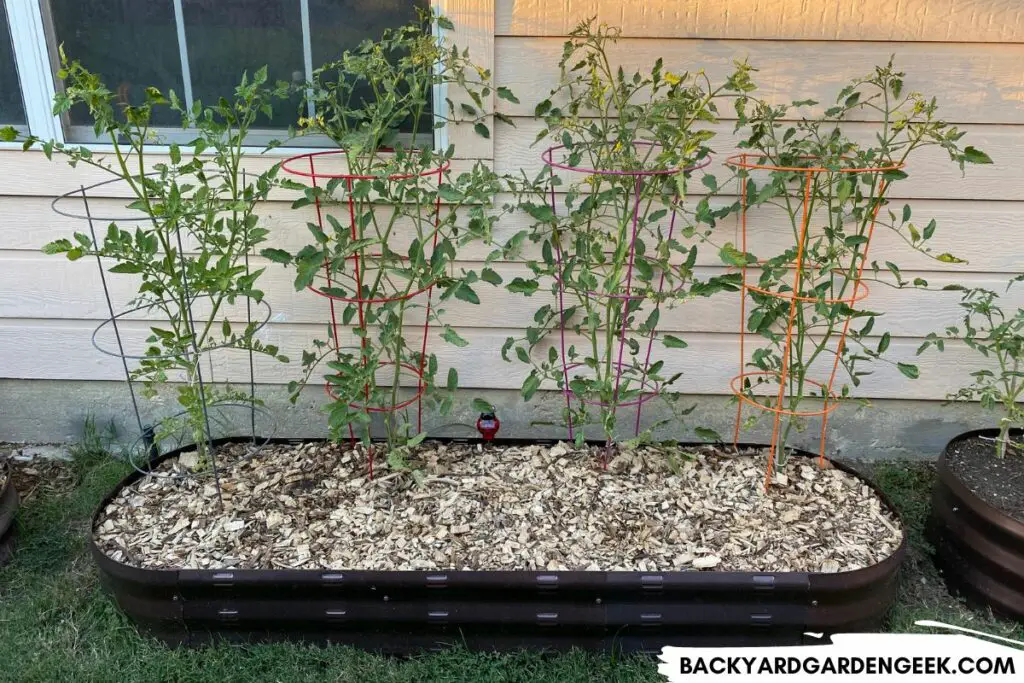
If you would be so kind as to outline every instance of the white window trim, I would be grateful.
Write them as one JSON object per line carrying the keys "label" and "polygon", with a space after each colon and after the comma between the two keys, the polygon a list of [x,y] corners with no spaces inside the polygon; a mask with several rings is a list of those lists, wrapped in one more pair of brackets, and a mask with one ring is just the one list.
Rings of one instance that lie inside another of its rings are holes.
{"label": "white window trim", "polygon": [[37,0],[6,0],[7,15],[29,131],[38,137],[64,142],[63,132],[59,118],[52,115],[53,100],[55,93],[40,5]]}
{"label": "white window trim", "polygon": [[[52,115],[52,103],[56,91],[41,5],[46,0],[6,0],[5,4],[12,37],[13,49],[21,86],[28,130],[33,135],[43,140],[67,143],[62,118]],[[495,0],[431,0],[431,7],[452,19],[456,26],[454,38],[464,48],[467,37],[471,36],[474,59],[489,69],[493,67],[494,23]],[[457,151],[458,158],[493,159],[493,141],[473,140],[468,149],[459,144]],[[310,152],[310,147],[280,147],[267,151],[262,146],[248,146],[244,149],[250,154],[261,154],[272,158],[285,157]],[[463,135],[450,135],[449,125],[434,131],[435,149],[446,149],[453,137],[468,142]],[[434,88],[435,106],[440,109],[449,95],[446,85]],[[76,143],[98,153],[111,152],[112,146],[99,143]],[[0,149],[21,149],[21,143],[0,143]],[[296,10],[308,13],[308,0],[299,0]],[[154,153],[167,152],[167,145],[155,145],[151,148]],[[311,56],[307,56],[306,71],[312,70]],[[437,33],[438,41],[447,36],[440,28]]]}

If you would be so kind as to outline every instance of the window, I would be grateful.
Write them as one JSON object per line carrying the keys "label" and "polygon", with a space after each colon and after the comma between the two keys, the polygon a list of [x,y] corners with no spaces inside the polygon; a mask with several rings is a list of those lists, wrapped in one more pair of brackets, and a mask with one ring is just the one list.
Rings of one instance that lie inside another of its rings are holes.
{"label": "window", "polygon": [[24,105],[22,99],[9,24],[8,24],[5,0],[0,0],[0,125],[13,125],[17,127],[25,127],[27,123]]}
{"label": "window", "polygon": [[[41,0],[49,33],[51,63],[55,62],[57,45],[63,44],[65,53],[99,75],[124,103],[138,103],[148,85],[176,92],[186,103],[197,99],[206,102],[231,95],[243,71],[253,71],[266,63],[271,81],[303,82],[310,77],[313,69],[386,28],[403,25],[416,17],[417,7],[427,8],[430,0]],[[301,114],[299,96],[278,104],[266,131],[256,132],[251,142],[258,145],[276,137]],[[74,109],[64,122],[65,138],[74,142],[96,142],[87,111]],[[188,139],[188,134],[175,129],[180,123],[171,111],[154,122],[168,128],[162,132],[164,139]],[[306,138],[304,144],[327,144],[326,139]]]}

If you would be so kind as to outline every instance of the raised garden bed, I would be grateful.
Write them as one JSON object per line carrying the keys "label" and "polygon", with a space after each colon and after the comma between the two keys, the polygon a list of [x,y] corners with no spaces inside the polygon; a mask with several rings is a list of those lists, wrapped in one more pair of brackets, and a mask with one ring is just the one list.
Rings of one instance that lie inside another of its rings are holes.
{"label": "raised garden bed", "polygon": [[[950,441],[938,462],[937,482],[933,498],[932,530],[937,562],[950,589],[977,604],[991,607],[994,613],[1016,620],[1024,620],[1024,457],[1012,450],[1003,458],[995,457],[997,429],[967,432]],[[1010,434],[1015,441],[1021,438],[1022,430],[1015,430]]]}
{"label": "raised garden bed", "polygon": [[13,479],[8,468],[4,463],[0,463],[0,565],[6,564],[12,556],[15,530],[15,514],[18,508],[19,498],[13,484]]}
{"label": "raised garden bed", "polygon": [[[155,477],[132,473],[101,503],[93,519],[92,551],[120,607],[146,631],[172,644],[197,644],[218,638],[244,641],[290,639],[352,644],[377,650],[405,652],[460,643],[479,648],[570,647],[658,650],[666,644],[802,643],[805,632],[841,632],[877,628],[895,597],[896,575],[907,545],[899,518],[883,494],[839,463],[824,471],[805,457],[793,457],[767,495],[746,456],[726,458],[706,445],[680,448],[696,457],[671,459],[645,446],[611,461],[607,472],[597,468],[598,457],[550,443],[502,440],[494,447],[467,441],[429,442],[410,458],[426,478],[420,489],[407,474],[381,472],[368,483],[362,459],[324,442],[273,441],[257,458],[237,463],[244,476],[233,481],[229,447],[222,448],[226,515],[200,479],[158,477],[172,472],[177,451],[154,460]],[[140,540],[151,538],[158,552],[142,551]],[[273,547],[258,543],[260,537],[274,539]]]}

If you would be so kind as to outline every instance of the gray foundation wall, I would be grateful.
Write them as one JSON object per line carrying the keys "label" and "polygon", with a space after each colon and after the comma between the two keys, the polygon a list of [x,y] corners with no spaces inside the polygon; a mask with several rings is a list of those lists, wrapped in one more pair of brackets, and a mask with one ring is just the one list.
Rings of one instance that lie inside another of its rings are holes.
{"label": "gray foundation wall", "polygon": [[[44,443],[81,441],[88,421],[92,421],[98,429],[124,443],[136,439],[138,430],[125,384],[119,382],[16,380],[0,380],[0,441]],[[852,401],[839,407],[829,420],[827,451],[830,456],[861,459],[936,458],[948,440],[961,432],[994,425],[994,416],[976,404],[945,405],[941,402],[881,400],[865,405]],[[450,416],[438,416],[425,407],[424,428],[433,436],[474,436],[476,416],[469,404],[475,396],[494,403],[501,422],[501,437],[566,438],[566,428],[560,425],[564,398],[554,392],[540,393],[530,402],[525,404],[514,390],[466,390]],[[673,409],[664,401],[654,400],[644,407],[642,429],[664,420],[668,421],[651,432],[656,439],[698,440],[692,429],[697,426],[712,428],[731,441],[736,405],[722,396],[681,396]],[[257,432],[285,437],[326,437],[325,395],[318,387],[308,387],[295,405],[289,402],[284,386],[263,385],[257,388],[269,417],[258,416]],[[243,409],[224,410],[215,433],[248,433],[251,419]],[[790,443],[816,452],[820,422],[811,419]],[[770,437],[771,421],[764,415],[755,425],[742,433],[742,441],[765,442]],[[173,409],[172,399],[154,403],[140,400],[146,422]],[[619,424],[624,438],[632,437],[636,410],[621,409]],[[592,428],[586,433],[596,438],[601,435]],[[679,415],[692,406],[692,413]],[[745,417],[754,412],[745,408]]]}

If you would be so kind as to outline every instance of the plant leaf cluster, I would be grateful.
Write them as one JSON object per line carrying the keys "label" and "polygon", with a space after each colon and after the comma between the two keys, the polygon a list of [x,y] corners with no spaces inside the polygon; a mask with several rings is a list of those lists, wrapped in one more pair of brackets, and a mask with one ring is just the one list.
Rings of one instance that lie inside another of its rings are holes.
{"label": "plant leaf cluster", "polygon": [[[960,305],[964,311],[961,323],[946,328],[943,334],[930,333],[916,353],[920,354],[932,347],[944,352],[946,340],[956,340],[962,342],[981,357],[983,363],[989,366],[971,372],[972,382],[949,396],[952,401],[979,401],[983,408],[999,411],[999,433],[996,439],[996,455],[1003,458],[1009,449],[1017,450],[1020,446],[1010,435],[1010,429],[1024,427],[1024,409],[1020,404],[1024,386],[1024,309],[1004,310],[999,293],[986,288],[959,286],[962,293]],[[1015,276],[1007,285],[1008,292],[1014,284],[1024,280],[1024,276]]]}
{"label": "plant leaf cluster", "polygon": [[[437,37],[431,27],[452,28],[444,16],[423,16],[419,22],[385,32],[316,70],[312,81],[304,87],[304,109],[312,107],[316,115],[303,121],[297,134],[323,133],[338,145],[344,173],[331,173],[326,183],[304,184],[285,178],[283,186],[300,193],[292,208],[314,207],[317,220],[306,222],[311,241],[295,253],[276,248],[262,251],[268,259],[295,268],[295,289],[309,288],[331,299],[332,315],[337,319],[302,357],[303,378],[291,384],[293,401],[307,382],[325,367],[330,390],[329,423],[334,437],[357,433],[368,445],[373,413],[383,413],[388,445],[394,447],[416,437],[406,411],[392,412],[402,404],[401,385],[420,385],[426,399],[436,401],[443,415],[450,410],[458,382],[457,370],[449,370],[445,385],[438,383],[438,362],[423,331],[423,320],[446,342],[462,348],[469,343],[444,321],[446,303],[457,301],[478,305],[477,283],[501,281],[489,267],[480,273],[456,266],[459,249],[473,240],[489,240],[496,217],[490,209],[500,188],[498,177],[482,162],[462,172],[453,171],[455,148],[433,149],[433,129],[458,121],[489,138],[487,101],[494,96],[515,99],[508,89],[493,90],[490,72],[472,62],[468,51]],[[465,102],[446,101],[448,114],[430,110],[431,96],[442,88],[463,94]]]}
{"label": "plant leaf cluster", "polygon": [[[753,98],[738,102],[737,128],[749,132],[740,146],[748,161],[771,169],[737,169],[748,210],[760,220],[779,215],[793,238],[781,253],[746,253],[727,243],[720,256],[725,265],[747,267],[755,279],[745,328],[766,341],[752,353],[749,366],[762,375],[746,380],[742,389],[749,397],[767,407],[797,412],[804,399],[823,400],[829,376],[839,367],[849,379],[836,391],[841,399],[868,374],[873,361],[891,362],[907,378],[914,379],[920,373],[915,365],[885,358],[892,336],[875,326],[881,314],[867,307],[865,280],[896,287],[929,287],[923,279],[905,280],[897,263],[868,261],[868,247],[875,229],[890,229],[911,249],[944,263],[962,261],[950,254],[933,254],[929,244],[937,229],[936,220],[914,224],[909,204],[898,213],[888,208],[895,188],[909,176],[912,160],[923,148],[940,147],[962,170],[966,164],[992,163],[985,152],[960,144],[965,132],[939,118],[937,100],[904,88],[905,75],[889,63],[842,88],[834,101],[820,113],[806,114],[820,103],[806,100],[778,106]],[[783,454],[791,428],[801,428],[800,417],[788,418],[775,447]],[[785,382],[781,404],[774,395],[783,374]],[[771,385],[767,395],[754,393],[759,384]],[[857,135],[856,126],[868,131]]]}
{"label": "plant leaf cluster", "polygon": [[[541,258],[528,261],[530,277],[513,279],[507,289],[529,297],[543,289],[554,294],[554,302],[541,304],[523,338],[509,337],[501,352],[507,361],[511,352],[531,368],[521,392],[528,401],[546,381],[582,400],[567,418],[578,424],[597,421],[610,444],[616,432],[616,404],[635,402],[658,387],[665,397],[680,375],[669,370],[664,360],[651,360],[645,349],[655,339],[662,312],[692,297],[737,290],[738,274],[697,277],[697,246],[734,207],[712,208],[707,196],[694,203],[687,194],[693,170],[707,160],[721,99],[742,100],[754,89],[750,66],[741,62],[723,83],[715,86],[703,71],[675,74],[660,59],[647,69],[630,73],[612,64],[610,55],[620,31],[588,20],[574,29],[562,52],[559,85],[534,110],[544,125],[535,142],[549,141],[551,161],[577,170],[562,173],[549,166],[532,179],[524,174],[506,179],[516,201],[505,210],[526,213],[532,225],[506,242],[494,256],[515,256],[528,240],[539,247]],[[563,357],[549,341],[562,327],[573,335]],[[670,349],[685,348],[687,342],[673,335],[662,335],[657,345]],[[716,189],[718,183],[712,174],[703,176],[703,185]]]}
{"label": "plant leaf cluster", "polygon": [[[231,99],[222,98],[209,107],[198,101],[188,108],[175,93],[147,87],[142,104],[123,105],[98,76],[60,51],[63,89],[54,99],[54,115],[66,114],[73,106],[85,106],[93,119],[96,136],[108,141],[113,151],[110,155],[91,152],[89,148],[39,140],[31,135],[23,140],[25,149],[38,144],[47,157],[62,156],[72,167],[82,163],[104,171],[133,197],[126,207],[138,213],[138,220],[111,222],[96,240],[83,231],[45,244],[43,253],[65,255],[70,261],[97,256],[112,274],[131,276],[138,287],[129,307],[138,308],[151,320],[144,355],[130,375],[143,384],[143,394],[153,399],[166,382],[177,381],[176,398],[183,412],[157,430],[158,439],[185,425],[201,450],[208,438],[203,406],[251,401],[248,394],[199,382],[202,353],[217,348],[243,349],[289,361],[277,348],[256,338],[257,322],[238,322],[239,307],[262,303],[264,295],[258,284],[264,269],[249,269],[248,255],[269,236],[255,210],[277,184],[277,165],[261,173],[243,172],[243,148],[249,130],[270,114],[281,89],[268,83],[265,68],[243,76]],[[153,161],[150,149],[158,141],[153,129],[155,115],[169,109],[179,116],[183,127],[196,135],[187,145],[170,144],[165,160]],[[9,140],[17,135],[7,129],[0,136]]]}

